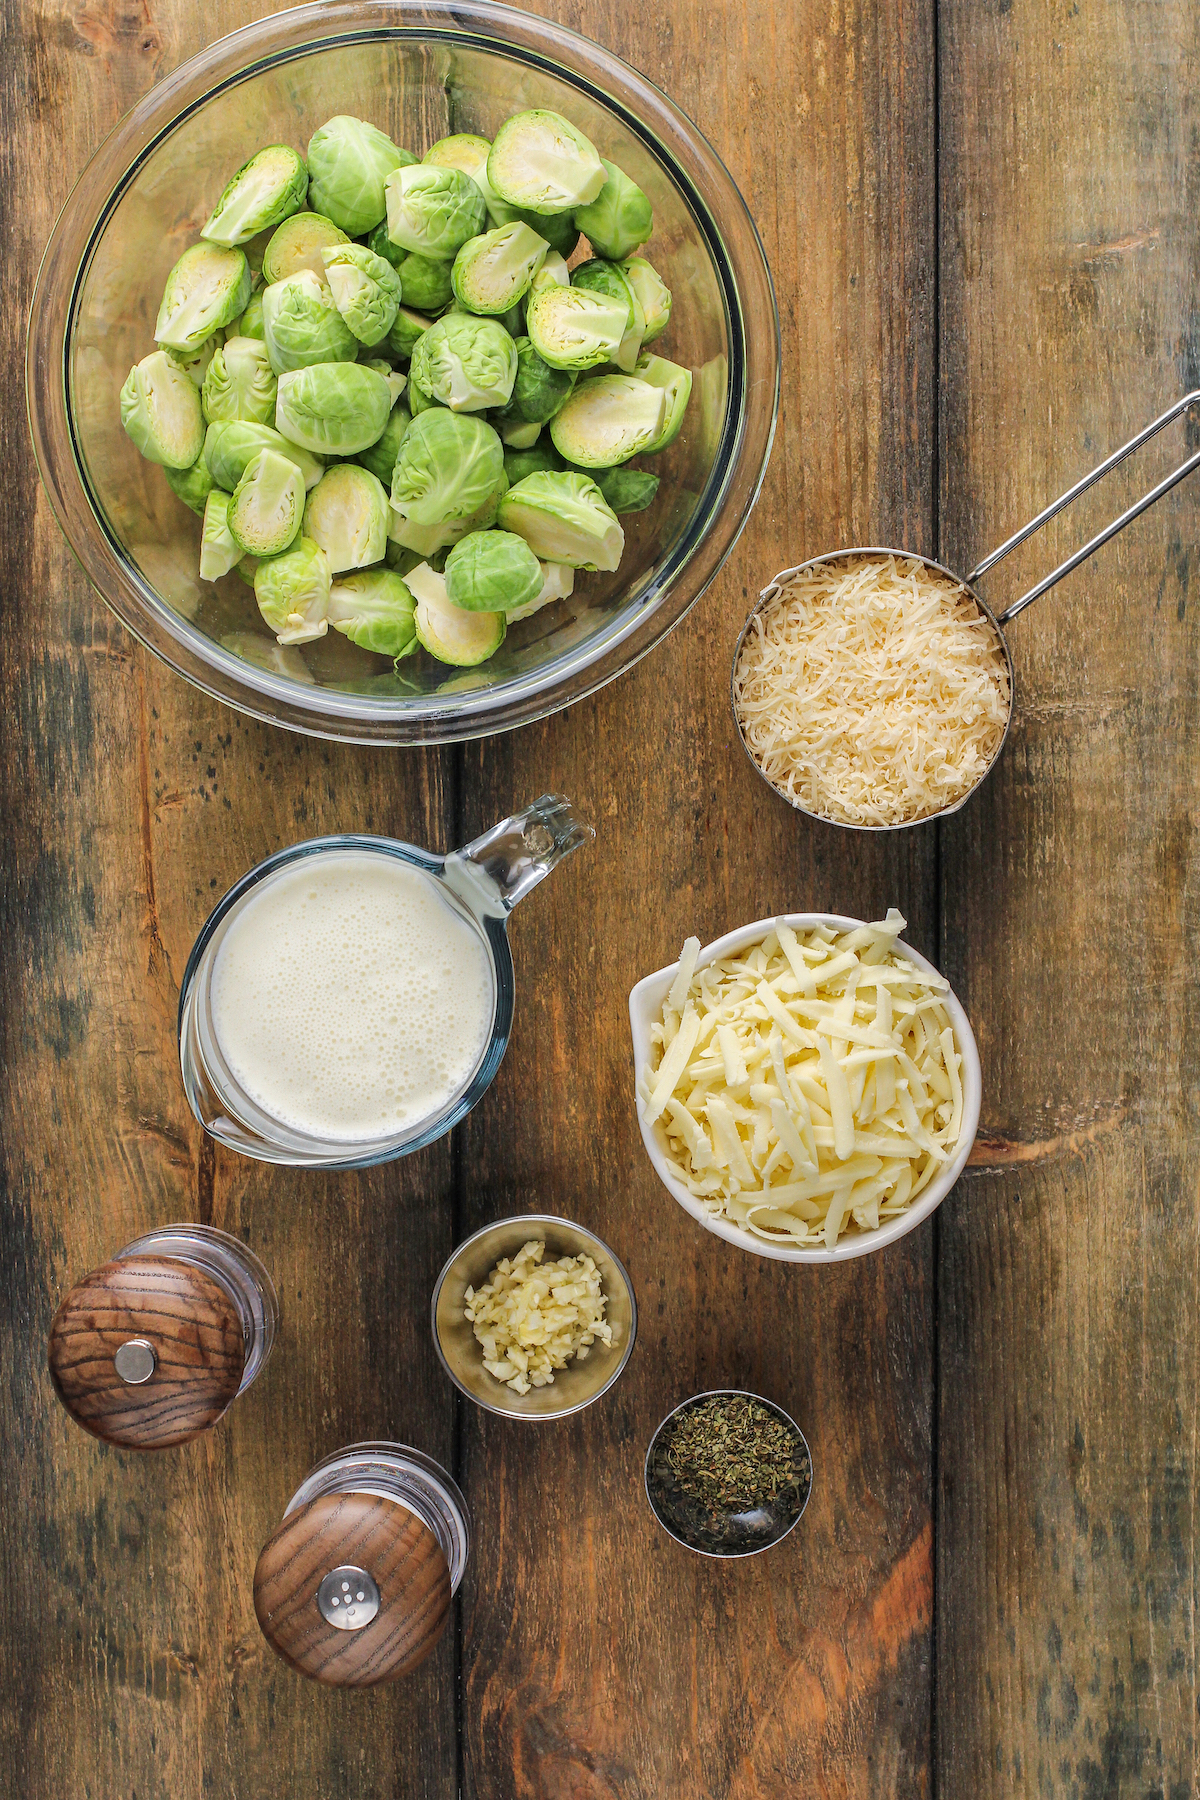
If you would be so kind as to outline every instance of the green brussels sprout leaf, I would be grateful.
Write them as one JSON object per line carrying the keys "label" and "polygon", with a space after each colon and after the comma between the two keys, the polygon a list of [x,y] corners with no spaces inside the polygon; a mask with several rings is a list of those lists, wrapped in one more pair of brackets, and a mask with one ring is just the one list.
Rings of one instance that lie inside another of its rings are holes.
{"label": "green brussels sprout leaf", "polygon": [[671,293],[647,259],[637,256],[630,256],[621,262],[621,270],[640,301],[645,320],[642,342],[644,348],[664,332],[669,321],[671,309]]}
{"label": "green brussels sprout leaf", "polygon": [[642,354],[636,365],[636,374],[639,379],[661,390],[665,401],[663,423],[658,435],[642,449],[644,454],[654,454],[668,447],[679,434],[692,390],[693,378],[690,370],[661,357]]}

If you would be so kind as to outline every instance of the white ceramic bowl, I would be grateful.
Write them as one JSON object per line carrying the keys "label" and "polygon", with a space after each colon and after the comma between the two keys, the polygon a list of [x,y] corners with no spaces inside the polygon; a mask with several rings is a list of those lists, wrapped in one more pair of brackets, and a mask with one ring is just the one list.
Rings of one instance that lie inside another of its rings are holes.
{"label": "white ceramic bowl", "polygon": [[[954,1186],[967,1161],[978,1129],[981,1101],[981,1070],[976,1042],[966,1012],[952,992],[944,998],[962,1057],[963,1112],[961,1136],[956,1155],[940,1176],[931,1181],[910,1209],[872,1231],[847,1231],[832,1251],[823,1246],[776,1245],[753,1235],[728,1219],[710,1214],[675,1175],[651,1128],[643,1122],[635,1086],[635,1104],[644,1145],[653,1167],[669,1193],[688,1214],[709,1231],[741,1249],[774,1260],[803,1263],[827,1263],[864,1255],[894,1242],[929,1217]],[[844,933],[859,928],[865,921],[829,914],[795,913],[757,921],[728,934],[700,950],[698,969],[761,940],[776,924],[786,924],[798,933],[825,926]],[[652,1024],[661,1018],[661,1007],[678,969],[677,962],[644,978],[631,991],[629,1003],[636,1078],[650,1058]],[[928,960],[900,940],[896,947],[922,971],[939,973]]]}

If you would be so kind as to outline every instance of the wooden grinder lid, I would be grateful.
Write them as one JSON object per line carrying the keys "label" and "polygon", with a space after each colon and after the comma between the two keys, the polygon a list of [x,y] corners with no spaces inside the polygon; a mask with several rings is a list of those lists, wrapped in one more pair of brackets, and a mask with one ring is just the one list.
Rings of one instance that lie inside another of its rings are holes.
{"label": "wooden grinder lid", "polygon": [[191,1264],[162,1256],[138,1255],[110,1262],[85,1277],[64,1300],[54,1320],[49,1337],[49,1368],[58,1395],[77,1423],[109,1444],[146,1451],[187,1443],[218,1421],[240,1389],[245,1352],[242,1324],[233,1299],[212,1276]]}
{"label": "wooden grinder lid", "polygon": [[366,1687],[389,1681],[415,1668],[431,1653],[442,1631],[451,1601],[451,1580],[445,1556],[430,1528],[406,1508],[392,1500],[365,1493],[332,1493],[319,1496],[284,1519],[259,1556],[254,1583],[255,1608],[262,1631],[275,1650],[297,1671],[333,1687]]}

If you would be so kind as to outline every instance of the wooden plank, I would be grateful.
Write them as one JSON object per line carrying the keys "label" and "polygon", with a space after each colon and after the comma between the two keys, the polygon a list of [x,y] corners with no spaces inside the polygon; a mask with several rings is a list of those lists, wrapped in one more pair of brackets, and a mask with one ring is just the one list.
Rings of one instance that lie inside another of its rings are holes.
{"label": "wooden plank", "polygon": [[[938,1791],[949,1795],[1182,1796],[1196,1792],[1195,1520],[1197,1171],[1194,1132],[1197,1085],[1196,612],[1192,586],[1200,497],[1194,483],[1175,494],[1013,626],[1019,704],[1011,745],[988,789],[944,835],[946,965],[982,1032],[987,1145],[942,1218],[938,1531]],[[942,184],[945,553],[962,568],[1197,382],[1195,187],[1194,97],[1200,66],[1200,20],[1178,0],[1052,8],[969,0],[943,9]],[[1178,458],[1181,429],[986,584],[990,595],[1013,596]]]}
{"label": "wooden plank", "polygon": [[[517,1209],[557,1209],[597,1229],[629,1265],[641,1306],[640,1344],[616,1394],[577,1419],[535,1430],[467,1412],[463,1464],[481,1540],[464,1592],[464,1791],[471,1796],[733,1796],[915,1794],[929,1791],[930,1464],[932,1232],[918,1232],[892,1253],[834,1271],[793,1269],[732,1251],[691,1224],[654,1181],[636,1133],[625,997],[636,978],[671,959],[691,930],[705,939],[772,911],[808,905],[874,917],[892,900],[908,910],[917,944],[936,939],[932,833],[872,844],[799,821],[762,788],[738,750],[728,713],[729,657],[752,594],[777,569],[841,542],[902,540],[931,545],[932,342],[932,16],[928,6],[728,5],[717,10],[678,0],[664,12],[595,5],[553,10],[617,50],[675,96],[724,154],[762,229],[777,283],[784,336],[784,401],[771,478],[725,575],[668,644],[620,684],[551,723],[465,751],[462,786],[465,832],[546,789],[565,791],[593,815],[599,836],[517,909],[512,928],[519,991],[514,1038],[497,1082],[464,1130],[464,1229]],[[656,1527],[642,1493],[642,1459],[657,1420],[689,1391],[730,1382],[747,1382],[791,1408],[811,1436],[817,1488],[801,1530],[780,1550],[734,1567],[692,1559]]]}

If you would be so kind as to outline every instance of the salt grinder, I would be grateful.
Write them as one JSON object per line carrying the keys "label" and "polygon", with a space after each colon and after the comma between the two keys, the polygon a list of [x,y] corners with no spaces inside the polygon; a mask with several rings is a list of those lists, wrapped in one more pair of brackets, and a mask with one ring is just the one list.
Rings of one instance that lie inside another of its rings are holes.
{"label": "salt grinder", "polygon": [[343,1449],[316,1466],[292,1497],[281,1524],[261,1551],[255,1574],[254,1601],[261,1630],[276,1652],[297,1671],[331,1687],[360,1688],[390,1681],[417,1667],[435,1648],[463,1574],[470,1549],[470,1522],[464,1498],[447,1472],[420,1451],[396,1443],[364,1443]]}
{"label": "salt grinder", "polygon": [[206,1226],[181,1224],[154,1231],[131,1242],[109,1262],[89,1274],[66,1296],[52,1323],[48,1351],[50,1373],[60,1399],[76,1422],[103,1441],[128,1450],[162,1449],[186,1443],[216,1424],[238,1394],[250,1385],[269,1358],[278,1322],[278,1304],[272,1280],[258,1258],[235,1238]]}

